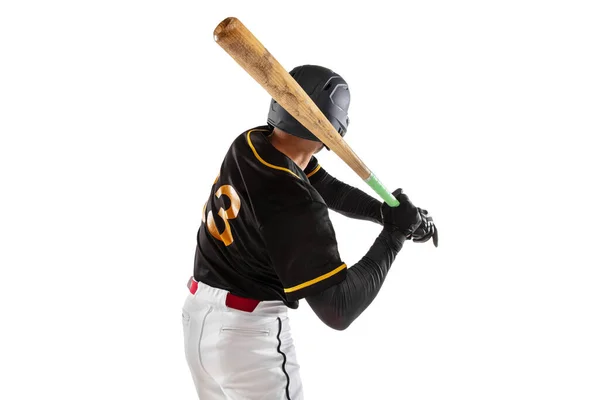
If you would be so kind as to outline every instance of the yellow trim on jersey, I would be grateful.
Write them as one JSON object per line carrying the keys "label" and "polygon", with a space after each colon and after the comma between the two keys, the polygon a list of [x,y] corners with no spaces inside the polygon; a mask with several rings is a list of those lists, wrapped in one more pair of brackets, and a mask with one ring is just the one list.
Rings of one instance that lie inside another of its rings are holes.
{"label": "yellow trim on jersey", "polygon": [[330,277],[347,268],[346,264],[342,264],[341,266],[328,273],[327,273],[316,278],[298,285],[291,288],[285,288],[283,292],[288,293],[293,292],[304,288],[317,283],[326,279]]}
{"label": "yellow trim on jersey", "polygon": [[250,130],[247,134],[247,141],[256,158],[263,164],[268,167],[278,170],[284,171],[289,173],[295,177],[299,179],[300,179],[300,177],[289,169],[271,164],[267,162],[259,156],[259,155],[251,140],[250,135],[252,132],[257,131],[265,131],[267,130],[263,130],[253,129],[255,130]]}
{"label": "yellow trim on jersey", "polygon": [[315,169],[306,175],[308,179],[309,178],[312,176],[321,169],[321,167],[319,164]]}

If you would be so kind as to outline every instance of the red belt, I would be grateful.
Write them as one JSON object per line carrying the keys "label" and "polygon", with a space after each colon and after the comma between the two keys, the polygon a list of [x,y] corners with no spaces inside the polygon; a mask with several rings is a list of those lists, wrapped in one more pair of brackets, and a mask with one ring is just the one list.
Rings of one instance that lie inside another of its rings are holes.
{"label": "red belt", "polygon": [[[259,300],[250,299],[234,295],[228,292],[226,296],[226,300],[225,304],[227,307],[247,312],[253,312],[260,302]],[[187,285],[192,295],[195,294],[198,289],[198,282],[193,279],[191,276]]]}

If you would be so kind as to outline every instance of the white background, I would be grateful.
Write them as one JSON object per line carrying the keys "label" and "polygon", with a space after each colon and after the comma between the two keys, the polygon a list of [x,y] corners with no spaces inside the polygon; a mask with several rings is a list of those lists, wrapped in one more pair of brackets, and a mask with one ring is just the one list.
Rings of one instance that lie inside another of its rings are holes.
{"label": "white background", "polygon": [[[180,314],[192,265],[200,211],[229,143],[243,130],[265,123],[269,97],[212,39],[212,30],[225,17],[237,15],[287,69],[310,62],[332,68],[348,81],[352,95],[348,142],[391,191],[401,186],[414,202],[432,212],[440,231],[440,247],[408,243],[398,257],[377,299],[347,331],[336,332],[321,324],[305,302],[290,315],[307,399],[600,399],[600,280],[598,248],[598,146],[600,99],[600,15],[593,1],[452,1],[389,2],[307,1],[7,1],[0,6],[0,309],[0,399],[194,399],[196,394],[184,358]],[[342,257],[350,266],[360,259],[377,235],[380,227],[332,214]],[[332,153],[322,152],[319,161],[331,174],[370,193],[370,189]]]}

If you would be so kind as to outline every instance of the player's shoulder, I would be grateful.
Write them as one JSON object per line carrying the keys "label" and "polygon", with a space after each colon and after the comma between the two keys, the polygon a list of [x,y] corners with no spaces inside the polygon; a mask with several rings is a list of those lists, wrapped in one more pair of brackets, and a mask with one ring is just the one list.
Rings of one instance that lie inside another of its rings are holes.
{"label": "player's shoulder", "polygon": [[261,125],[246,130],[237,136],[231,145],[228,151],[227,157],[234,158],[238,162],[254,163],[256,160],[254,153],[256,150],[256,144],[258,143],[263,153],[267,152],[269,150],[262,147],[267,147],[262,143],[263,139],[268,140],[269,135],[272,134],[272,128],[267,125]]}
{"label": "player's shoulder", "polygon": [[310,183],[304,172],[288,157],[275,148],[271,143],[269,138],[273,132],[273,128],[268,126],[259,126],[245,131],[235,139],[229,152],[231,157],[235,159],[236,163],[247,168],[244,172],[254,172],[267,182],[276,182],[284,185],[287,183],[293,186],[297,186],[302,187]]}
{"label": "player's shoulder", "polygon": [[255,138],[258,134],[259,135],[267,137],[273,132],[273,128],[268,125],[260,125],[248,129],[239,134],[232,144],[232,148],[237,149],[247,148],[249,145],[249,139]]}
{"label": "player's shoulder", "polygon": [[292,160],[273,146],[268,137],[274,132],[272,127],[265,125],[246,130],[235,139],[228,153],[228,166],[238,172],[237,176],[241,179],[250,196],[260,200],[260,203],[276,209],[298,203],[316,201],[321,202],[322,198],[312,186],[304,171],[297,166]]}

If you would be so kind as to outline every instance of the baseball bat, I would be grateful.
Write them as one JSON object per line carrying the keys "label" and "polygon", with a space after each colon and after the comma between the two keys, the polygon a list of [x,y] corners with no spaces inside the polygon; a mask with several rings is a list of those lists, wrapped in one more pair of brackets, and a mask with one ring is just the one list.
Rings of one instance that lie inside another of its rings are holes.
{"label": "baseball bat", "polygon": [[308,95],[287,71],[246,27],[241,21],[234,17],[228,17],[218,24],[214,31],[214,40],[290,114],[325,144],[332,151],[337,155],[353,170],[389,205],[394,207],[399,205],[398,200],[391,194],[345,141]]}

